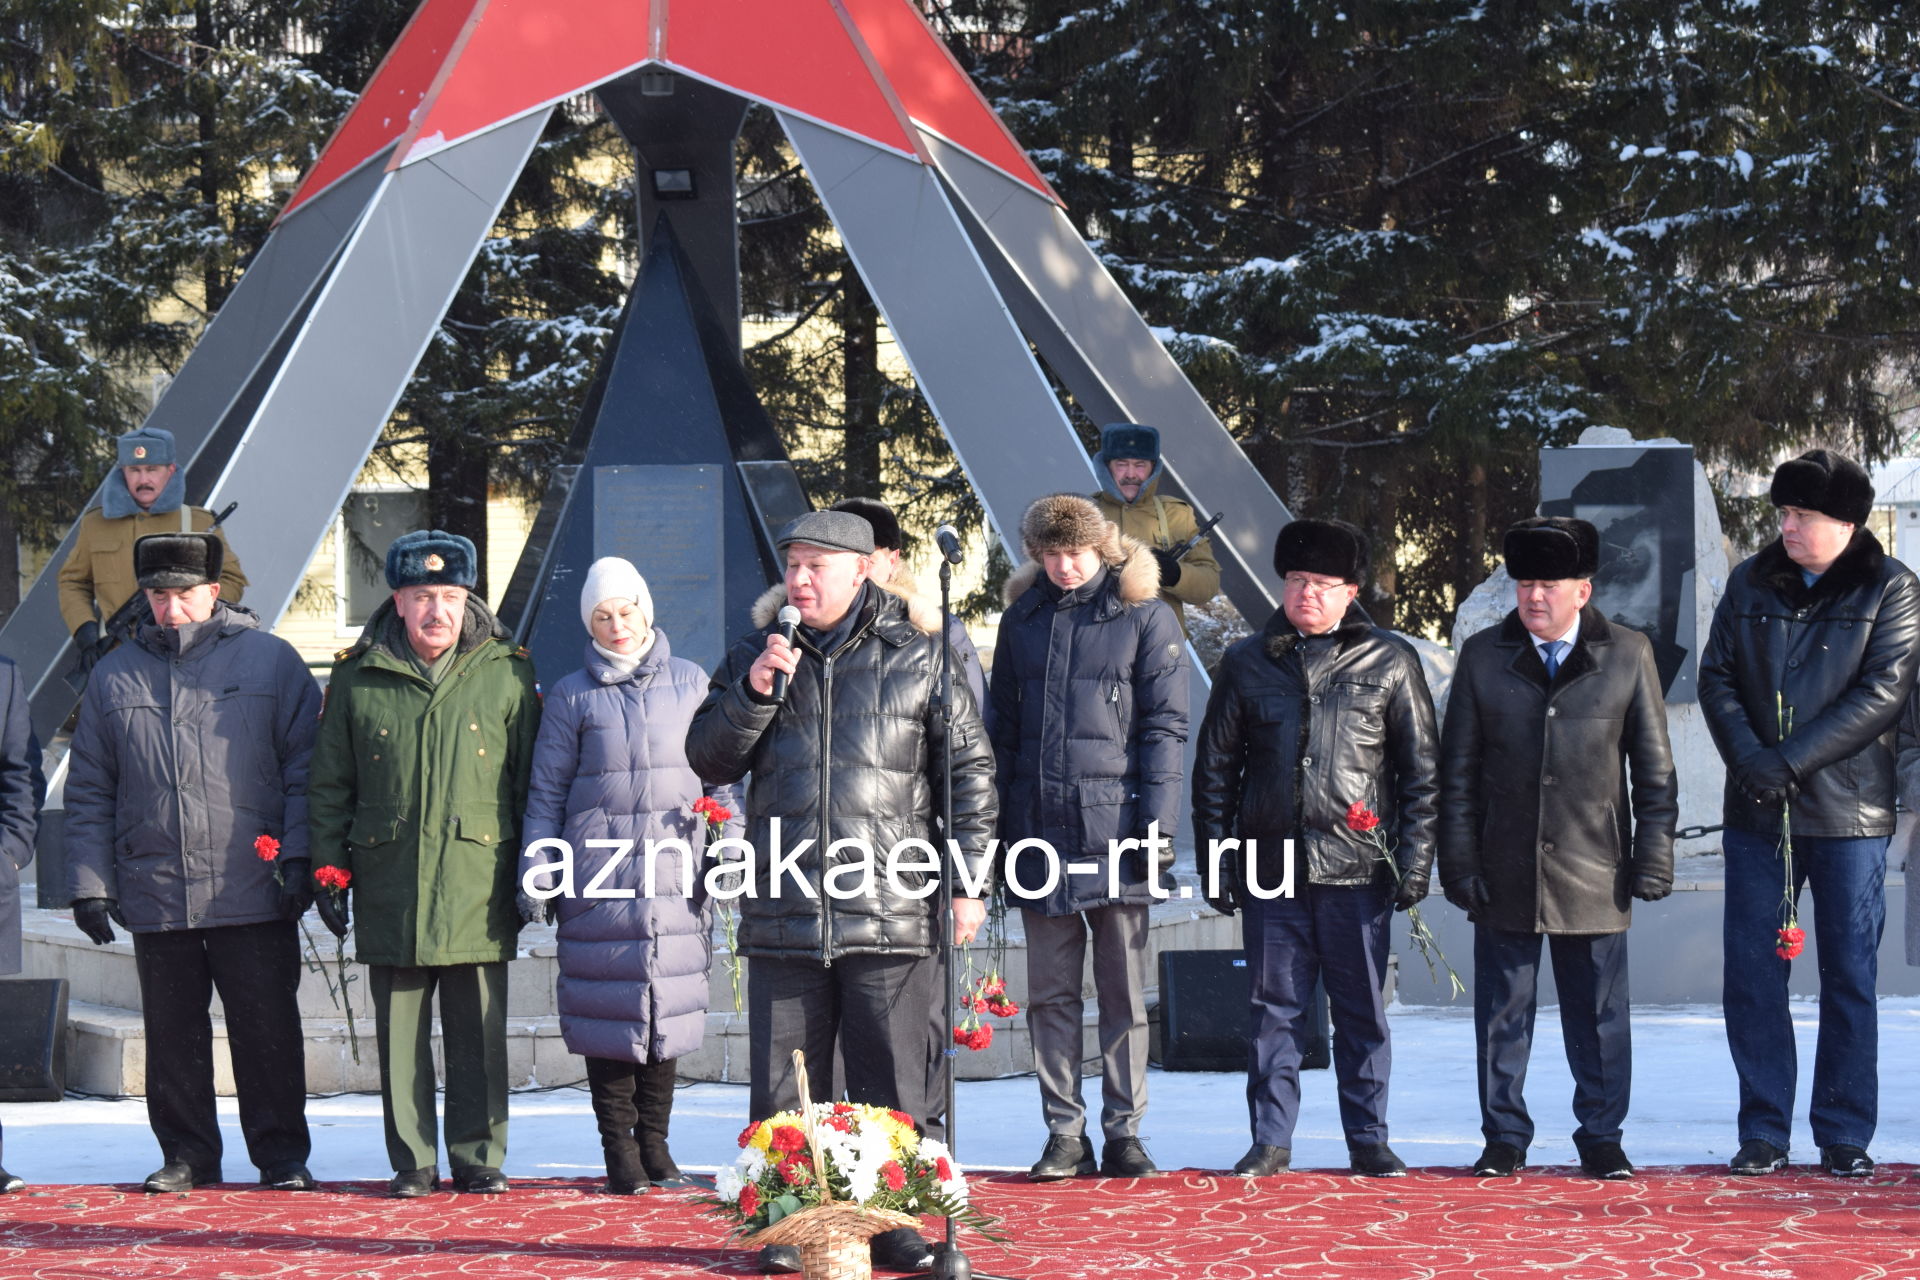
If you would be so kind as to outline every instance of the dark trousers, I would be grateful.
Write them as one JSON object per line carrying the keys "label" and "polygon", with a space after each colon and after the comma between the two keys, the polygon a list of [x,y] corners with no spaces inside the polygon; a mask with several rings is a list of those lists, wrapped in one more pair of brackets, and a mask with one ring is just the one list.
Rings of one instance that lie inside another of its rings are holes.
{"label": "dark trousers", "polygon": [[841,1046],[848,1100],[902,1110],[922,1124],[928,1115],[927,1011],[939,997],[939,968],[934,958],[890,955],[853,955],[835,959],[831,965],[803,959],[753,957],[749,974],[750,1113],[757,1118],[800,1105],[791,1054],[795,1048],[805,1052],[813,1102],[831,1099],[832,1065],[836,1042]]}
{"label": "dark trousers", "polygon": [[1384,1143],[1387,1139],[1386,1111],[1391,1052],[1382,991],[1388,955],[1390,908],[1385,892],[1372,886],[1326,886],[1306,884],[1294,896],[1262,900],[1249,896],[1243,905],[1243,941],[1251,985],[1251,1031],[1247,1091],[1254,1144],[1290,1147],[1299,1109],[1299,1067],[1310,1030],[1309,1017],[1316,979],[1325,984],[1333,1029],[1333,1054],[1343,1131],[1349,1144]]}
{"label": "dark trousers", "polygon": [[[1885,924],[1885,837],[1852,839],[1797,837],[1793,842],[1794,898],[1797,904],[1802,886],[1811,887],[1820,984],[1818,1035],[1810,1104],[1811,1131],[1816,1145],[1870,1145],[1877,1125],[1877,951]],[[1723,997],[1725,1029],[1740,1082],[1739,1139],[1761,1139],[1782,1150],[1789,1149],[1797,1070],[1796,1047],[1787,997],[1791,963],[1775,954],[1784,890],[1784,866],[1776,837],[1728,829],[1723,838],[1726,866],[1723,948]]]}
{"label": "dark trousers", "polygon": [[503,962],[425,967],[368,966],[379,1052],[386,1144],[393,1169],[403,1171],[437,1166],[436,1081],[431,1042],[433,996],[438,989],[446,1078],[445,1143],[451,1168],[500,1167],[507,1151],[508,1077],[506,1042],[507,965]]}
{"label": "dark trousers", "polygon": [[251,1161],[262,1170],[283,1162],[305,1162],[311,1147],[305,1115],[304,1041],[297,1000],[301,969],[297,929],[291,922],[277,921],[246,925],[133,934],[146,1040],[146,1084],[149,1118],[165,1163],[185,1162],[203,1179],[220,1174],[223,1145],[216,1112],[210,1002],[217,989],[223,1005],[241,1127]]}
{"label": "dark trousers", "polygon": [[[1627,935],[1550,935],[1548,943],[1558,995],[1566,1056],[1575,1081],[1573,1112],[1578,1124],[1572,1139],[1581,1151],[1596,1142],[1619,1142],[1629,1105],[1631,1052]],[[1478,1081],[1485,1139],[1527,1150],[1535,1134],[1523,1095],[1535,1024],[1542,934],[1507,932],[1476,924],[1474,958]]]}

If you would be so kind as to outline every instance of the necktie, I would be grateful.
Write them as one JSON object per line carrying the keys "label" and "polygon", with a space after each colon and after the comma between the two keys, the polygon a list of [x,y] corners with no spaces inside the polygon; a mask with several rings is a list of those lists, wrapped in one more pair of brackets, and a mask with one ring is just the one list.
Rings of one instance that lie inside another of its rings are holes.
{"label": "necktie", "polygon": [[1545,667],[1550,680],[1556,677],[1560,665],[1561,655],[1565,642],[1556,640],[1549,642],[1544,646],[1545,654]]}

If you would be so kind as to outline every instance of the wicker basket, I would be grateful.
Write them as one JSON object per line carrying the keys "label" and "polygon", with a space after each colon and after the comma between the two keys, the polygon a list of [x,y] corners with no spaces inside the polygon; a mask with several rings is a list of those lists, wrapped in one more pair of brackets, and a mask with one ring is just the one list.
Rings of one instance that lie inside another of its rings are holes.
{"label": "wicker basket", "polygon": [[847,1201],[836,1201],[805,1208],[743,1239],[753,1246],[788,1245],[800,1252],[805,1280],[870,1280],[872,1273],[869,1242],[871,1236],[896,1228],[918,1226],[917,1218],[889,1210],[868,1209]]}

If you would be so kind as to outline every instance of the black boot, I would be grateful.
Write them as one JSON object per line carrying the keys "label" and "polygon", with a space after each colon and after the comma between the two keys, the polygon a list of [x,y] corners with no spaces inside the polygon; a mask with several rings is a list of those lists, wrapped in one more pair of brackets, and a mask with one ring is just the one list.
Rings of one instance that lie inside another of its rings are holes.
{"label": "black boot", "polygon": [[667,1140],[677,1072],[676,1060],[668,1059],[638,1067],[635,1094],[637,1118],[634,1134],[646,1175],[655,1185],[663,1187],[683,1187],[691,1182],[678,1167],[669,1150]]}
{"label": "black boot", "polygon": [[621,1195],[639,1194],[651,1185],[634,1138],[634,1129],[638,1119],[635,1097],[639,1073],[646,1069],[630,1062],[585,1057],[592,1106],[601,1138],[608,1176],[607,1193]]}

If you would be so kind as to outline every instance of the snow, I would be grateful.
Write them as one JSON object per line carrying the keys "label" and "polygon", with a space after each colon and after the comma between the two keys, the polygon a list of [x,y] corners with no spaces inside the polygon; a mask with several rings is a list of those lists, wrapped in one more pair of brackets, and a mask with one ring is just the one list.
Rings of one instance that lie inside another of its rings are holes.
{"label": "snow", "polygon": [[[1720,1164],[1736,1149],[1736,1084],[1718,1006],[1638,1007],[1633,1014],[1636,1090],[1622,1145],[1641,1166]],[[1392,1009],[1395,1060],[1390,1107],[1393,1146],[1415,1166],[1465,1165],[1480,1149],[1471,1007]],[[141,1100],[68,1100],[58,1103],[0,1104],[8,1168],[39,1185],[136,1181],[160,1163]],[[1226,1168],[1248,1145],[1242,1074],[1153,1072],[1143,1137],[1161,1168]],[[513,1095],[507,1174],[525,1177],[597,1177],[605,1172],[585,1087],[524,1091]],[[968,1168],[1022,1169],[1038,1155],[1046,1137],[1032,1077],[963,1083],[958,1090],[957,1149]],[[1920,1053],[1920,998],[1887,997],[1880,1000],[1881,1126],[1871,1152],[1883,1162],[1920,1163],[1920,1074],[1909,1069]],[[323,1180],[379,1180],[388,1176],[377,1095],[347,1095],[309,1100],[313,1172]],[[735,1138],[746,1122],[747,1090],[741,1085],[693,1084],[676,1095],[672,1144],[679,1162],[712,1174],[736,1155]],[[1535,1166],[1572,1164],[1571,1079],[1563,1057],[1556,1009],[1541,1009],[1527,1090],[1538,1132],[1529,1160]],[[1294,1147],[1295,1168],[1342,1168],[1346,1162],[1331,1071],[1303,1072],[1303,1107]],[[1806,1122],[1817,1005],[1803,999],[1792,1005],[1802,1075],[1796,1113],[1794,1160],[1817,1161]],[[224,1173],[235,1181],[249,1176],[234,1100],[222,1098],[219,1108],[228,1150]],[[1099,1084],[1091,1080],[1083,1088],[1097,1118]]]}

